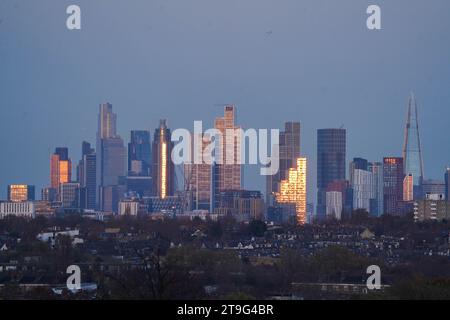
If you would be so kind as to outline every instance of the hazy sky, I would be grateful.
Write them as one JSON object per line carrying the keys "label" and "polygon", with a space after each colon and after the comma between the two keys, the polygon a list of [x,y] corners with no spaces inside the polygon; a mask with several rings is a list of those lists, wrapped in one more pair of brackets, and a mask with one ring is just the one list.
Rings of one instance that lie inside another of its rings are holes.
{"label": "hazy sky", "polygon": [[[446,0],[338,0],[70,0],[0,0],[0,198],[6,197],[6,185],[12,183],[36,184],[38,195],[42,186],[49,183],[49,157],[56,146],[67,146],[74,164],[80,159],[81,140],[95,143],[98,103],[110,101],[118,117],[118,130],[127,143],[130,129],[155,129],[160,118],[167,118],[170,128],[193,128],[193,120],[204,120],[204,127],[212,127],[213,119],[224,111],[215,104],[234,103],[238,106],[238,122],[245,128],[282,128],[285,120],[296,120],[302,123],[301,151],[309,160],[309,196],[314,201],[316,173],[316,129],[343,126],[347,129],[347,161],[356,156],[379,162],[385,156],[401,156],[407,98],[412,89],[418,101],[426,177],[442,179],[444,167],[450,163],[450,1]],[[382,10],[382,31],[369,31],[366,27],[366,9],[369,4],[379,4]],[[82,31],[66,30],[66,7],[71,4],[80,5],[82,12]],[[264,181],[254,166],[245,171],[245,187],[264,190]]]}

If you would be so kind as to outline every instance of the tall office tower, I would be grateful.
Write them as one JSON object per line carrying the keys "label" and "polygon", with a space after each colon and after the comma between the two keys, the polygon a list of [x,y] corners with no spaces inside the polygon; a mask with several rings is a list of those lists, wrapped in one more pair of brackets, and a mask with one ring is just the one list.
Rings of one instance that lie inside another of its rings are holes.
{"label": "tall office tower", "polygon": [[271,205],[273,195],[275,192],[279,192],[280,181],[288,179],[289,168],[296,168],[296,161],[300,156],[300,122],[285,122],[285,131],[280,132],[279,143],[279,171],[274,175],[266,177],[266,204]]}
{"label": "tall office tower", "polygon": [[96,149],[97,153],[96,162],[96,198],[97,206],[101,211],[105,206],[112,207],[117,207],[117,205],[110,203],[105,203],[105,201],[114,201],[118,200],[110,197],[104,197],[104,188],[108,187],[108,191],[112,187],[119,186],[119,177],[125,176],[125,153],[126,153],[123,141],[116,131],[116,116],[112,111],[112,105],[108,103],[104,104],[101,104],[99,108],[97,140],[97,145]]}
{"label": "tall office tower", "polygon": [[83,209],[96,209],[96,157],[95,150],[91,148],[91,144],[83,140],[82,147],[82,155],[77,168],[77,180],[80,185],[80,191],[79,189],[80,199],[80,207]]}
{"label": "tall office tower", "polygon": [[21,185],[16,184],[12,185],[8,185],[7,190],[7,197],[8,201],[14,202],[29,201],[34,201],[35,199],[35,187],[32,185]]}
{"label": "tall office tower", "polygon": [[289,168],[288,179],[280,181],[280,191],[275,193],[275,199],[278,204],[294,204],[296,213],[297,223],[301,225],[307,223],[307,216],[306,212],[307,206],[306,200],[307,194],[307,158],[298,158],[295,168]]}
{"label": "tall office tower", "polygon": [[450,167],[445,169],[447,170],[446,171],[444,175],[445,187],[445,199],[448,201],[450,201]]}
{"label": "tall office tower", "polygon": [[371,200],[375,198],[374,185],[373,176],[372,172],[366,170],[360,169],[353,169],[351,174],[352,178],[351,185],[353,189],[353,209],[363,209],[370,213],[371,206],[370,208]]}
{"label": "tall office tower", "polygon": [[83,159],[85,155],[91,154],[95,152],[95,150],[91,148],[91,144],[89,142],[83,141],[82,144],[82,152],[80,161],[78,162],[77,169],[77,173],[76,171],[77,177],[77,182],[81,183],[84,179],[83,173],[84,175],[84,169],[83,165],[84,165]]}
{"label": "tall office tower", "polygon": [[174,165],[171,159],[171,155],[174,144],[171,140],[171,133],[166,124],[166,120],[160,120],[159,128],[155,130],[152,148],[152,172],[153,194],[164,200],[168,196],[173,196],[175,191],[175,170]]}
{"label": "tall office tower", "polygon": [[332,218],[333,218],[337,220],[341,220],[342,218],[343,206],[343,193],[338,191],[327,191],[326,194],[326,213],[327,219]]}
{"label": "tall office tower", "polygon": [[372,172],[373,178],[373,185],[374,197],[371,201],[370,207],[370,211],[369,211],[371,215],[379,217],[383,214],[383,203],[384,199],[383,194],[384,194],[383,171],[383,164],[380,162],[372,162],[368,164],[368,171]]}
{"label": "tall office tower", "polygon": [[68,156],[68,148],[62,148],[60,147],[55,149],[55,153],[52,154],[50,164],[50,178],[51,188],[56,189],[56,197],[59,201],[59,191],[61,183],[67,183],[71,181],[72,166],[71,161]]}
{"label": "tall office tower", "polygon": [[199,134],[197,141],[201,143],[194,144],[195,138],[196,137],[192,136],[192,154],[198,153],[197,154],[202,163],[197,163],[184,164],[184,181],[185,193],[188,197],[188,202],[190,210],[209,210],[209,212],[213,212],[213,206],[212,202],[213,198],[212,185],[212,165],[205,162],[202,156],[205,149],[209,144],[211,140],[211,137],[204,134]]}
{"label": "tall office tower", "polygon": [[423,167],[423,160],[421,151],[421,147],[418,120],[417,104],[413,93],[412,92],[408,102],[408,107],[406,124],[403,150],[404,168],[404,174],[407,176],[412,175],[413,179],[413,195],[414,199],[420,199],[422,196],[421,186],[424,178]]}
{"label": "tall office tower", "polygon": [[326,216],[326,190],[329,183],[336,181],[345,180],[346,176],[346,129],[319,129],[317,132],[318,137],[317,144],[317,186],[318,190],[317,205],[317,220],[323,220]]}
{"label": "tall office tower", "polygon": [[383,160],[384,198],[384,213],[392,215],[399,215],[399,204],[403,199],[403,187],[404,177],[403,158],[399,157],[384,157]]}
{"label": "tall office tower", "polygon": [[219,130],[221,134],[221,138],[216,149],[215,159],[215,163],[213,166],[213,178],[214,206],[220,205],[218,197],[221,192],[228,190],[240,190],[242,186],[242,166],[240,163],[242,138],[240,133],[242,129],[236,125],[237,110],[235,105],[226,105],[224,108],[224,116],[215,118],[215,129]]}
{"label": "tall office tower", "polygon": [[150,132],[141,130],[132,130],[131,133],[130,142],[128,145],[128,175],[133,176],[150,176],[151,164],[151,151]]}
{"label": "tall office tower", "polygon": [[353,173],[355,169],[367,171],[368,170],[368,166],[369,164],[367,160],[362,158],[354,158],[353,161],[350,162],[349,167],[349,180],[350,184],[352,184],[353,178]]}
{"label": "tall office tower", "polygon": [[413,201],[414,197],[414,190],[413,177],[411,174],[404,176],[403,185],[403,201],[407,202],[412,201]]}

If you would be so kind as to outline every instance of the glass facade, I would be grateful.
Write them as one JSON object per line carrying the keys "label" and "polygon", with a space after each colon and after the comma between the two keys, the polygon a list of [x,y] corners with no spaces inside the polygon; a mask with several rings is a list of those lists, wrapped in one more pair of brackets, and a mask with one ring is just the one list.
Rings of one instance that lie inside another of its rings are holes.
{"label": "glass facade", "polygon": [[421,151],[421,146],[419,130],[417,106],[415,98],[412,93],[408,102],[407,120],[406,123],[404,144],[403,148],[404,170],[405,175],[407,176],[411,175],[413,180],[413,195],[414,199],[422,198],[421,186],[424,178],[423,167],[423,161]]}
{"label": "glass facade", "polygon": [[317,186],[318,190],[317,205],[317,217],[320,221],[326,217],[326,190],[330,182],[346,180],[346,129],[319,129],[317,132]]}

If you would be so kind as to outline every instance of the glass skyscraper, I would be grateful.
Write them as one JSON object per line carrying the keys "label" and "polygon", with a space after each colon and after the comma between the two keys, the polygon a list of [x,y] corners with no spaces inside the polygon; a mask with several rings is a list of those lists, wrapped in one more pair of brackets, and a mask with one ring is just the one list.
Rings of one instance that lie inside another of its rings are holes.
{"label": "glass skyscraper", "polygon": [[[97,139],[97,158],[96,165],[97,203],[98,207],[101,211],[104,207],[111,208],[115,208],[118,201],[115,197],[105,197],[103,190],[108,190],[113,189],[119,185],[119,178],[125,175],[125,154],[126,152],[122,138],[116,133],[116,116],[112,111],[112,105],[108,103],[100,105],[99,109]],[[117,194],[117,192],[108,192],[110,194]],[[105,201],[110,202],[112,203],[105,203]]]}
{"label": "glass skyscraper", "polygon": [[317,184],[318,191],[317,200],[317,217],[320,221],[326,218],[326,193],[328,185],[333,182],[338,181],[345,180],[346,176],[346,130],[341,128],[337,129],[319,129],[317,132]]}
{"label": "glass skyscraper", "polygon": [[175,171],[174,165],[171,159],[171,155],[174,144],[171,140],[171,131],[167,127],[165,119],[160,120],[160,126],[155,131],[152,149],[152,185],[153,183],[152,191],[154,195],[162,199],[164,199],[169,196],[173,196],[175,191]]}
{"label": "glass skyscraper", "polygon": [[415,97],[412,92],[408,102],[406,126],[405,131],[404,144],[403,148],[404,170],[405,176],[413,175],[413,195],[414,199],[418,199],[422,197],[421,185],[424,177],[423,168],[423,163],[419,130],[418,119],[417,105]]}
{"label": "glass skyscraper", "polygon": [[279,169],[276,174],[267,176],[266,181],[266,203],[270,204],[273,193],[280,191],[280,184],[282,180],[287,180],[290,168],[296,168],[297,164],[297,160],[300,156],[300,122],[286,122],[284,131],[280,132],[279,147]]}
{"label": "glass skyscraper", "polygon": [[383,160],[383,170],[384,192],[384,214],[396,215],[400,215],[399,209],[399,205],[403,200],[403,189],[404,175],[403,158],[395,157],[385,157]]}
{"label": "glass skyscraper", "polygon": [[132,130],[131,133],[130,142],[128,145],[128,174],[132,176],[150,176],[151,166],[151,151],[150,132],[143,130]]}

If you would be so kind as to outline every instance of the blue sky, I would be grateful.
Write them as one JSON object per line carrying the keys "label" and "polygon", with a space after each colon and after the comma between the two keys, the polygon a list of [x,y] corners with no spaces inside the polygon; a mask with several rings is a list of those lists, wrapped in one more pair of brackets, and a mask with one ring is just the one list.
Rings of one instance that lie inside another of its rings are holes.
{"label": "blue sky", "polygon": [[[383,156],[401,155],[407,98],[413,89],[418,101],[426,177],[442,179],[444,167],[450,164],[450,137],[448,125],[450,115],[450,2],[446,0],[370,0],[130,0],[94,0],[84,1],[42,0],[36,1],[0,0],[0,198],[6,197],[6,185],[12,183],[36,184],[38,190],[49,182],[49,157],[56,146],[67,146],[73,161],[78,161],[82,139],[95,143],[98,103],[110,101],[118,115],[118,131],[127,142],[130,129],[155,129],[160,118],[167,118],[170,128],[193,128],[193,120],[204,120],[204,127],[212,127],[214,118],[223,112],[216,104],[233,103],[238,106],[238,122],[245,128],[282,128],[285,120],[296,120],[302,123],[302,152],[309,160],[309,201],[315,200],[316,129],[345,126],[348,138],[347,161],[356,156],[379,162]],[[369,31],[366,27],[366,9],[369,4],[378,4],[382,10],[382,31]],[[82,11],[82,31],[66,30],[66,6],[78,4]],[[258,175],[258,167],[245,170],[245,187],[264,190],[264,179]]]}

